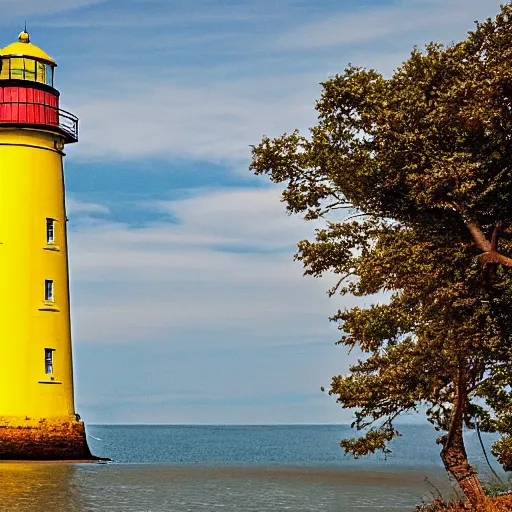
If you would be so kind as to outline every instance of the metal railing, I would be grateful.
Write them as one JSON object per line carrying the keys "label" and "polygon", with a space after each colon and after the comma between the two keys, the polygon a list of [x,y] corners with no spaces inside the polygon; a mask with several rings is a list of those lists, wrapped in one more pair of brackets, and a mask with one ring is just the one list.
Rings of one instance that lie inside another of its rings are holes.
{"label": "metal railing", "polygon": [[57,109],[59,117],[59,127],[69,135],[72,136],[74,140],[78,140],[78,117],[62,109]]}
{"label": "metal railing", "polygon": [[33,126],[36,125],[58,128],[67,135],[74,141],[78,141],[78,118],[69,112],[54,106],[39,102],[15,101],[5,101],[0,103],[0,125],[5,124],[25,124]]}

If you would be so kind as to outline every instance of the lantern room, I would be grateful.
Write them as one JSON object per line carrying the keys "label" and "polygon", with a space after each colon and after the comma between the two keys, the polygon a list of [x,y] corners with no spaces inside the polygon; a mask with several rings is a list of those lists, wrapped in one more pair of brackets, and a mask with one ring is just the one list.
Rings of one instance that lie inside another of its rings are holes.
{"label": "lantern room", "polygon": [[44,84],[53,87],[53,81],[54,69],[56,65],[55,61],[42,50],[30,42],[30,38],[28,32],[22,32],[19,37],[18,41],[2,49],[0,53],[0,80],[5,80],[14,79],[31,81]]}
{"label": "lantern room", "polygon": [[0,50],[0,127],[8,125],[23,128],[34,128],[62,134],[66,143],[76,142],[78,138],[78,119],[74,115],[59,108],[59,93],[54,87],[54,71],[57,65],[51,57],[38,47],[31,43],[29,34],[25,31],[19,35],[18,41],[5,47]]}

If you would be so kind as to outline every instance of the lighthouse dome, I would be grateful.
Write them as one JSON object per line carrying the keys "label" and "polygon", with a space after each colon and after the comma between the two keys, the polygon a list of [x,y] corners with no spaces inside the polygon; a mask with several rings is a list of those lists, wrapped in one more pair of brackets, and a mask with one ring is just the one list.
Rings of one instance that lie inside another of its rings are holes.
{"label": "lighthouse dome", "polygon": [[30,42],[30,38],[28,33],[25,31],[19,35],[18,41],[11,44],[5,47],[0,50],[0,57],[28,57],[51,64],[52,66],[56,66],[55,61],[44,51]]}

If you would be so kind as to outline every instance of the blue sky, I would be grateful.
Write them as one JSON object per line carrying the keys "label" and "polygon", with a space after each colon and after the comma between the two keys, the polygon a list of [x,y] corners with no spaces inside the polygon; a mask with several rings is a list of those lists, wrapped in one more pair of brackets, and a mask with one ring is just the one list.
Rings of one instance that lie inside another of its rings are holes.
{"label": "blue sky", "polygon": [[56,87],[62,91],[61,106],[80,116],[80,143],[67,148],[66,177],[69,218],[73,336],[77,409],[87,423],[316,423],[349,422],[352,416],[319,390],[334,374],[343,373],[356,356],[334,346],[338,333],[328,318],[335,310],[354,304],[349,298],[326,298],[330,279],[303,278],[301,265],[292,261],[296,241],[311,236],[316,225],[286,215],[277,190],[264,178],[249,174],[250,144],[257,144],[264,133],[273,137],[297,128],[304,130],[315,123],[314,104],[320,93],[320,82],[340,71],[350,62],[389,73],[407,57],[412,47],[434,40],[448,42],[463,39],[475,20],[495,15],[499,8],[500,0],[251,0],[46,0],[0,0],[2,46],[14,41],[26,18],[32,40],[58,61]]}

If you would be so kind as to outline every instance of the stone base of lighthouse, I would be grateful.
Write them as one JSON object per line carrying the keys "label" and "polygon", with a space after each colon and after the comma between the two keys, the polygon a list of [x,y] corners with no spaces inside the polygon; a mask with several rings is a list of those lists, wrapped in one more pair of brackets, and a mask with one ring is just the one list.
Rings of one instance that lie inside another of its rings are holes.
{"label": "stone base of lighthouse", "polygon": [[0,420],[0,460],[99,460],[92,455],[87,444],[84,423],[72,417],[56,418],[41,418],[37,419],[2,416]]}

